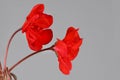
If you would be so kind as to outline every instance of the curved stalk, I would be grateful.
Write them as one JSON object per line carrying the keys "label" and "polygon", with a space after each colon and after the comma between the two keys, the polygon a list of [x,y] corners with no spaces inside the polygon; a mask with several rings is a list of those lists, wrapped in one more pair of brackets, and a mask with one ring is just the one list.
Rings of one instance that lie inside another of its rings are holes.
{"label": "curved stalk", "polygon": [[6,48],[6,52],[4,58],[4,69],[6,69],[7,59],[9,47],[11,42],[13,38],[16,34],[17,33],[23,28],[19,28],[19,29],[15,31],[12,35],[9,40]]}
{"label": "curved stalk", "polygon": [[12,70],[21,63],[27,59],[40,52],[42,52],[48,50],[53,50],[53,46],[51,46],[51,47],[43,49],[39,51],[34,52],[26,56],[20,60],[9,69],[9,72],[11,72],[11,70]]}

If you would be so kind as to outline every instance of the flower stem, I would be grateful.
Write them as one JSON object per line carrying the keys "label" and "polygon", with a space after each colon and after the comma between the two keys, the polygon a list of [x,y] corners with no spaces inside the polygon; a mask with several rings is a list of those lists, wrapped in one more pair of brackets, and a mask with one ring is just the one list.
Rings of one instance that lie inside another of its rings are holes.
{"label": "flower stem", "polygon": [[34,52],[26,56],[20,60],[9,69],[9,72],[12,70],[21,63],[27,59],[40,52],[42,52],[48,50],[53,50],[53,46],[51,46],[51,47],[43,49],[39,51]]}
{"label": "flower stem", "polygon": [[9,47],[12,40],[16,33],[17,33],[23,28],[19,28],[19,29],[15,31],[12,35],[9,40],[6,48],[6,52],[4,58],[4,69],[6,69],[7,60]]}

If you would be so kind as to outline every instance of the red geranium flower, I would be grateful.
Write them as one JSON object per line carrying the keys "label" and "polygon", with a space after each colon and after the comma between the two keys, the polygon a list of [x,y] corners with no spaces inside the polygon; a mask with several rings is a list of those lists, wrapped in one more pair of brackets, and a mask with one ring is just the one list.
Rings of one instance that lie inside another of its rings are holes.
{"label": "red geranium flower", "polygon": [[59,65],[59,69],[65,74],[69,74],[70,71],[72,67],[71,60],[75,59],[75,58],[77,55],[79,51],[79,47],[81,46],[82,42],[82,40],[79,35],[77,31],[79,30],[72,27],[69,27],[66,34],[65,38],[62,40],[57,40],[56,45],[55,43],[54,49],[58,57]]}
{"label": "red geranium flower", "polygon": [[41,49],[43,47],[41,46],[47,44],[52,40],[53,34],[51,29],[46,29],[48,28],[52,25],[53,21],[53,17],[50,15],[43,13],[44,9],[44,4],[37,4],[37,5],[33,7],[31,11],[27,17],[25,22],[22,27],[22,32],[25,32],[26,34],[27,39],[28,41],[29,47],[33,50],[37,51]]}

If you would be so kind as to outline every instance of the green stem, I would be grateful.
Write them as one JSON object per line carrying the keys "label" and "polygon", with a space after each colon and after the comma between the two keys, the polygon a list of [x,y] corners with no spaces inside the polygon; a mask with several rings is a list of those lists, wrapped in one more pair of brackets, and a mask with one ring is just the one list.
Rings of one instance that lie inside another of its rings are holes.
{"label": "green stem", "polygon": [[27,59],[40,52],[42,52],[48,50],[53,50],[53,46],[51,46],[51,47],[43,49],[39,51],[34,52],[26,56],[20,60],[9,69],[9,72],[11,72],[11,70],[12,70],[21,63]]}

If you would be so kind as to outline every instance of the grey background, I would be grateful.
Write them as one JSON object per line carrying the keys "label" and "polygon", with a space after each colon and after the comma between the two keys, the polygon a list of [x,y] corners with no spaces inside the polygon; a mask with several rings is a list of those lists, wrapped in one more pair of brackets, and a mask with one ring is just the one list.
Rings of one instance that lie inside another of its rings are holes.
{"label": "grey background", "polygon": [[[46,46],[48,47],[51,45],[56,41],[56,37],[61,39],[64,37],[66,30],[69,26],[73,26],[78,27],[80,28],[79,32],[84,40],[79,54],[77,57],[73,62],[73,68],[70,75],[68,76],[63,75],[59,70],[57,61],[57,57],[55,55],[52,51],[48,51],[34,56],[21,64],[15,68],[12,72],[16,74],[18,78],[18,80],[33,80],[37,79],[52,80],[120,80],[120,47],[120,14],[120,4],[119,6],[120,1],[118,0],[0,0],[0,59],[3,64],[3,59],[7,42],[11,34],[17,29],[22,26],[23,22],[24,22],[25,18],[33,6],[38,3],[44,3],[45,5],[45,12],[53,15],[54,17],[54,22],[52,26],[52,28],[54,31],[54,37],[51,43]],[[31,52],[27,45],[27,42],[25,38],[25,35],[21,33],[18,33],[14,39],[10,48],[7,65],[9,67],[15,63],[20,59]]]}

